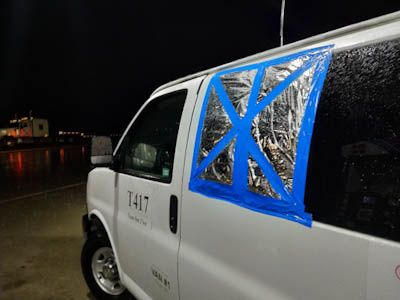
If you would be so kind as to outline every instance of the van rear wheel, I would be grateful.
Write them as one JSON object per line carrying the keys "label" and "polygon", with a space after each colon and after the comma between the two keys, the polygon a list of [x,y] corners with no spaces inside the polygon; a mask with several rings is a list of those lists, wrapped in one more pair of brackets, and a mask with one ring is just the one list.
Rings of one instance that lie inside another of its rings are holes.
{"label": "van rear wheel", "polygon": [[108,240],[101,235],[92,235],[84,244],[81,255],[81,264],[84,277],[87,284],[91,291],[98,300],[114,300],[131,299],[129,294],[125,287],[121,283],[113,251]]}

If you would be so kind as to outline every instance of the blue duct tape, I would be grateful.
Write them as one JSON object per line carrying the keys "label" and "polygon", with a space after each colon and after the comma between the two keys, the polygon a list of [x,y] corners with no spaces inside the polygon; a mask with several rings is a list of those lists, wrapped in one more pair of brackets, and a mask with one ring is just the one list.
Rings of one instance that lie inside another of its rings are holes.
{"label": "blue duct tape", "polygon": [[[207,89],[200,117],[193,156],[192,168],[189,189],[206,196],[230,202],[245,208],[294,221],[307,226],[311,226],[312,220],[311,215],[305,212],[304,199],[305,183],[310,145],[315,117],[319,99],[331,57],[333,45],[300,52],[283,57],[255,64],[216,73],[211,80]],[[298,140],[293,179],[292,193],[288,189],[253,139],[250,134],[253,119],[291,84],[296,79],[313,66],[316,66],[311,85],[308,102],[303,118]],[[214,88],[232,124],[232,128],[216,145],[197,167],[196,166],[200,148],[203,124],[212,87]],[[242,119],[238,116],[234,107],[219,78],[228,73],[258,69],[254,79],[248,102],[247,113]],[[224,184],[199,178],[200,175],[217,156],[229,143],[236,136],[233,172],[233,185]],[[273,90],[257,103],[257,99],[264,73],[266,68],[294,60],[302,57],[306,60],[304,64],[276,86]],[[256,193],[248,190],[248,158],[249,154],[256,161],[270,184],[280,199],[277,199]]]}

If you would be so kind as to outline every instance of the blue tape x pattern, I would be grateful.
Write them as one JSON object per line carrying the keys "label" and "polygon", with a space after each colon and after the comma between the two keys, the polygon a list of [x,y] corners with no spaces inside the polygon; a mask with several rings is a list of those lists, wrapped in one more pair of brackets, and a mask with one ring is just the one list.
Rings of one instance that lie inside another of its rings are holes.
{"label": "blue tape x pattern", "polygon": [[[311,227],[312,217],[305,212],[304,201],[304,193],[308,159],[313,127],[319,99],[331,57],[333,45],[309,50],[287,56],[251,65],[216,73],[210,81],[204,100],[199,122],[193,158],[191,177],[189,185],[190,190],[210,197],[231,202],[237,205],[259,212],[291,220]],[[251,136],[250,132],[253,119],[291,84],[295,80],[305,72],[314,66],[316,67],[312,80],[307,106],[304,113],[298,140],[293,180],[292,192],[290,192]],[[206,110],[212,87],[214,88],[233,126],[229,131],[216,145],[196,168],[196,163],[198,158],[203,126]],[[250,93],[246,114],[243,118],[239,117],[220,80],[220,76],[230,73],[247,70],[257,70]],[[218,155],[236,136],[234,155],[233,180],[233,185],[224,184],[199,178],[201,174]],[[309,58],[304,63],[257,103],[257,99],[265,70],[269,67],[305,57]],[[280,199],[273,198],[250,191],[247,186],[248,168],[248,161],[249,153],[256,161],[275,192],[279,195]]]}

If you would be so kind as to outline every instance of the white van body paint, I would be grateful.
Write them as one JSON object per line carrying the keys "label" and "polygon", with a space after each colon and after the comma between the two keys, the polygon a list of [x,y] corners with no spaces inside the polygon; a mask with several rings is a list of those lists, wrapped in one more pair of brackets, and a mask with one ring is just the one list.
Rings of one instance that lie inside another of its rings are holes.
{"label": "white van body paint", "polygon": [[[158,88],[144,106],[157,97],[184,88],[188,88],[188,95],[180,124],[172,184],[167,184],[124,176],[106,168],[97,168],[89,173],[87,196],[89,214],[96,215],[105,227],[115,253],[123,284],[139,299],[275,299],[280,300],[303,299],[398,299],[400,294],[400,282],[395,273],[395,266],[400,265],[400,244],[314,221],[311,229],[297,223],[248,210],[232,204],[194,193],[188,189],[195,141],[203,101],[211,76],[219,71],[280,57],[307,49],[334,44],[336,50],[394,38],[400,36],[400,12],[392,14],[274,49],[218,67],[188,76]],[[125,199],[121,196],[129,186],[150,194],[157,203],[152,209],[152,227],[148,231],[129,223],[123,208]],[[169,232],[166,211],[169,197],[173,192],[179,199],[178,231],[176,235]],[[172,291],[165,291],[152,279],[150,263],[166,275],[173,285]],[[116,149],[114,155],[130,127],[141,112],[143,107],[129,125]]]}

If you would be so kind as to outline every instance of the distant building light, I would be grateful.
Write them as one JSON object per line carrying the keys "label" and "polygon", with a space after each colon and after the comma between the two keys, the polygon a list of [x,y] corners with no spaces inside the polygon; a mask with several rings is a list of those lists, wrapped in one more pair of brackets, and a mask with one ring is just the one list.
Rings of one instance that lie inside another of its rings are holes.
{"label": "distant building light", "polygon": [[22,120],[28,120],[28,117],[24,117],[22,118],[20,119]]}
{"label": "distant building light", "polygon": [[65,133],[63,131],[59,131],[58,133],[59,135],[63,135]]}
{"label": "distant building light", "polygon": [[50,135],[47,134],[45,134],[44,137],[46,138]]}

